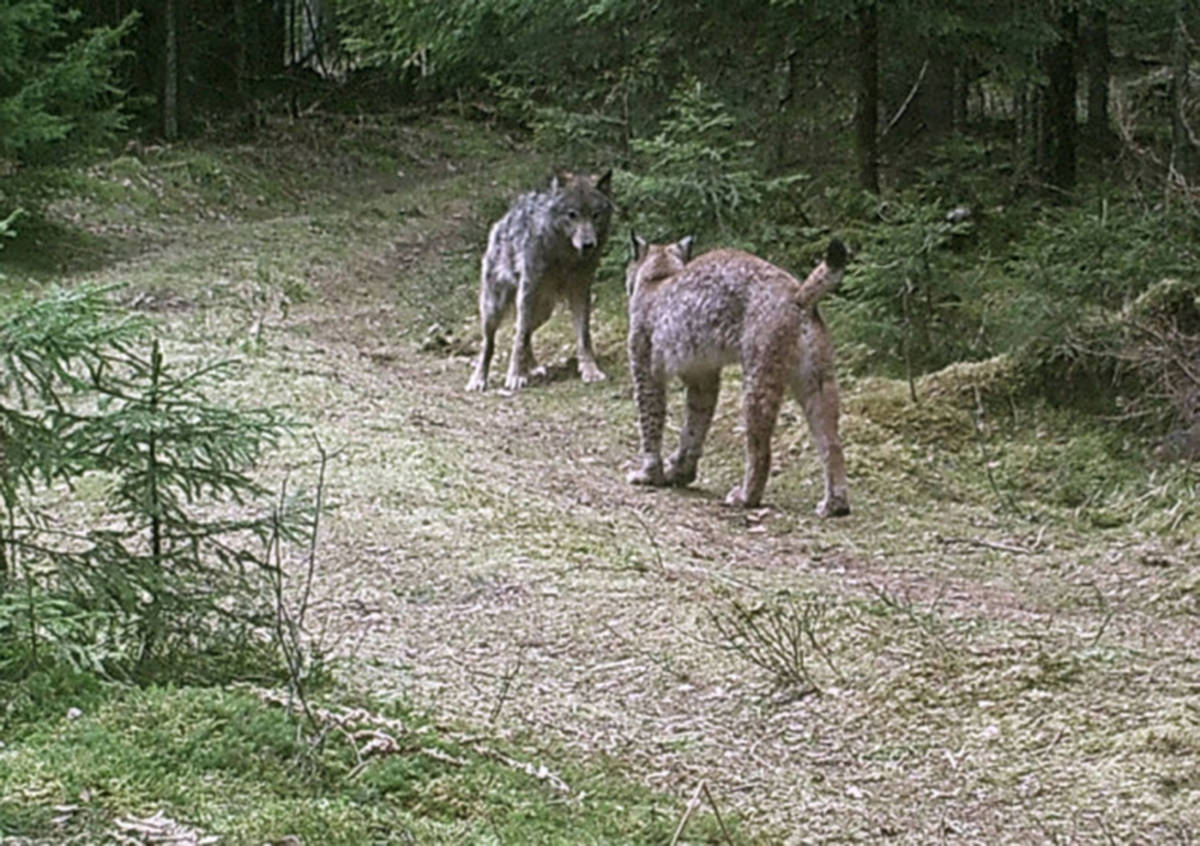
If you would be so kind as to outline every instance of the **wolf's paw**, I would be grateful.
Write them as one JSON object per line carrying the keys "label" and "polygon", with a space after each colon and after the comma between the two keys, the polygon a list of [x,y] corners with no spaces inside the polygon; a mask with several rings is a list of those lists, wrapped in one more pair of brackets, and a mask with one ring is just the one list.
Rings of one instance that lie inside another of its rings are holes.
{"label": "wolf's paw", "polygon": [[742,486],[738,485],[729,491],[723,502],[725,506],[743,508],[754,508],[759,506],[760,502],[760,497],[753,500],[747,499]]}
{"label": "wolf's paw", "polygon": [[486,377],[484,377],[478,373],[474,373],[468,382],[465,389],[468,392],[484,392],[486,389]]}
{"label": "wolf's paw", "polygon": [[850,515],[851,510],[847,500],[841,496],[835,497],[828,497],[822,500],[818,505],[816,509],[817,515],[824,518]]}
{"label": "wolf's paw", "polygon": [[506,375],[505,382],[505,388],[510,391],[518,391],[525,387],[529,384],[530,377],[528,373],[516,373],[510,372]]}
{"label": "wolf's paw", "polygon": [[606,380],[606,375],[593,363],[580,363],[579,370],[582,380],[586,383],[592,383]]}

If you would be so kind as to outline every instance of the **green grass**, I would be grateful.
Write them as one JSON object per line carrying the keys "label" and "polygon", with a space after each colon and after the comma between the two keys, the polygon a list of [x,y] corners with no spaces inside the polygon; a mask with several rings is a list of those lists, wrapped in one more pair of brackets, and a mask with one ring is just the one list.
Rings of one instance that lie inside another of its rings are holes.
{"label": "green grass", "polygon": [[[522,758],[528,753],[390,705],[371,710],[341,711],[343,719],[313,725],[245,689],[100,686],[84,681],[80,690],[51,695],[20,719],[8,721],[0,754],[0,836],[46,842],[100,842],[120,832],[119,820],[144,820],[159,812],[203,835],[217,835],[227,843],[265,843],[294,837],[305,843],[667,843],[683,812],[679,803],[637,787],[602,762],[585,765]],[[688,823],[689,842],[711,842],[719,836],[714,818],[699,813]],[[371,741],[387,744],[372,753]]]}

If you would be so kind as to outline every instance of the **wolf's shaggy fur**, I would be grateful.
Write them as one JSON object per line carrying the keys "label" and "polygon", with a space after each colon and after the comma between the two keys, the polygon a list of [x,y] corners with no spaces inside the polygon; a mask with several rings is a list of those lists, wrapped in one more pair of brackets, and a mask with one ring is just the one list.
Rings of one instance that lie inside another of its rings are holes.
{"label": "wolf's shaggy fur", "polygon": [[[824,466],[824,496],[816,511],[823,517],[849,513],[845,468],[838,430],[839,402],[830,336],[816,308],[817,300],[841,281],[847,258],[845,247],[836,239],[831,242],[824,261],[801,283],[782,269],[746,252],[724,249],[709,252],[689,262],[691,238],[670,245],[651,245],[634,235],[633,258],[626,271],[630,321],[628,347],[640,428],[640,466],[628,476],[633,484],[686,486],[693,481],[717,400],[722,366],[736,362],[743,367],[746,456],[743,482],[726,495],[726,504],[753,507],[759,505],[769,472],[771,439],[785,388],[790,388],[802,407]],[[664,466],[660,455],[666,403],[665,390],[668,378],[678,375],[685,384],[687,408],[679,446]]]}
{"label": "wolf's shaggy fur", "polygon": [[545,370],[536,366],[531,344],[532,333],[547,321],[560,299],[570,303],[577,340],[579,373],[586,382],[605,379],[595,361],[590,332],[591,287],[607,237],[612,211],[610,171],[598,176],[578,175],[563,171],[554,176],[548,191],[524,193],[491,229],[481,268],[480,313],[483,346],[466,390],[485,391],[494,347],[495,333],[503,318],[515,305],[516,326],[505,386],[517,391]]}

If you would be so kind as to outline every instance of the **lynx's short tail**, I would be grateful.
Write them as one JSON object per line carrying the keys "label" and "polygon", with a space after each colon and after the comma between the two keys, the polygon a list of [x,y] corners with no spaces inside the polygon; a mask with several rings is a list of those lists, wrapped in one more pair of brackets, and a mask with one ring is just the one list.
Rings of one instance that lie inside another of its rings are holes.
{"label": "lynx's short tail", "polygon": [[833,238],[828,246],[823,262],[814,269],[801,285],[796,301],[803,308],[811,307],[828,292],[836,288],[842,280],[848,259],[847,249],[839,239]]}

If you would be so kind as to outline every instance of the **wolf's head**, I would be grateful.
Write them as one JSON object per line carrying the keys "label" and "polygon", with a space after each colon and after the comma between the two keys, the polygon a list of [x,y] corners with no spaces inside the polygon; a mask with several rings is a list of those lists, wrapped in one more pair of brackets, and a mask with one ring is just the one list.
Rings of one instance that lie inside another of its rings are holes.
{"label": "wolf's head", "polygon": [[631,298],[637,290],[669,277],[682,270],[690,258],[694,238],[688,236],[672,244],[650,244],[635,233],[631,233],[631,243],[632,255],[626,269],[626,293]]}
{"label": "wolf's head", "polygon": [[611,186],[611,169],[600,175],[580,175],[567,171],[560,171],[553,177],[550,188],[551,200],[551,211],[554,226],[567,237],[575,251],[582,257],[598,255],[606,240],[612,213]]}

